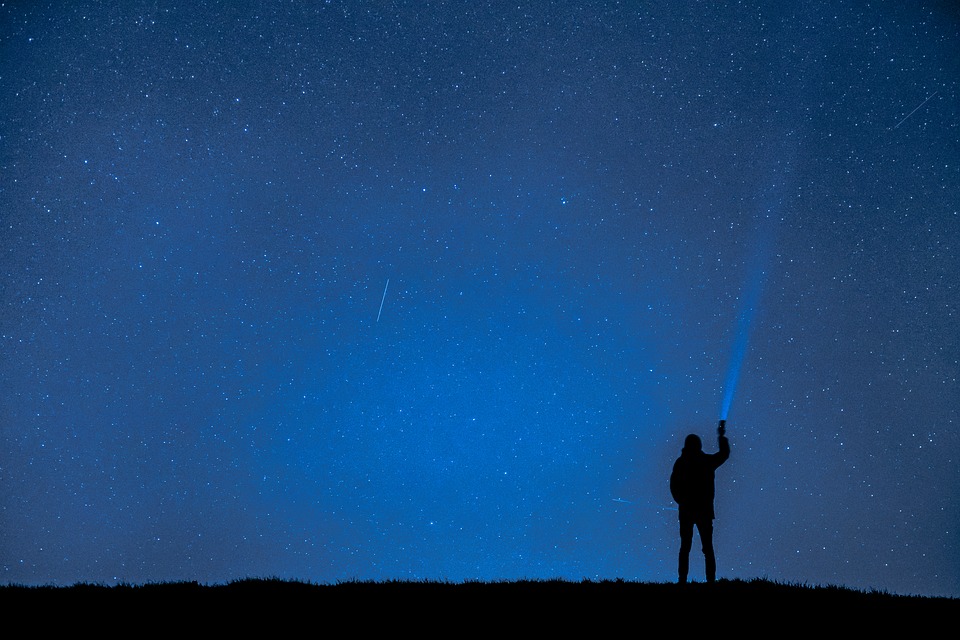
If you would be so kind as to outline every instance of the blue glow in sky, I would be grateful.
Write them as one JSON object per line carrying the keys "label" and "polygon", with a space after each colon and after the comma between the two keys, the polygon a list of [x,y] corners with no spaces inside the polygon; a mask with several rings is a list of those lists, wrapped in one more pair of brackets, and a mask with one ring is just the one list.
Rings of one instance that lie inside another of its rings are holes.
{"label": "blue glow in sky", "polygon": [[752,243],[754,255],[745,261],[744,270],[744,282],[736,303],[740,307],[732,337],[732,344],[722,398],[720,418],[725,420],[730,412],[739,379],[749,348],[752,326],[760,310],[763,290],[777,242],[777,213],[783,206],[783,202],[774,202],[752,222]]}
{"label": "blue glow in sky", "polygon": [[731,368],[738,370],[727,422],[733,456],[718,472],[716,542],[719,577],[845,585],[907,593],[960,595],[959,343],[960,143],[958,13],[949,3],[597,2],[151,2],[25,2],[0,5],[0,562],[7,583],[225,581],[258,575],[307,580],[584,578],[673,581],[679,533],[666,481],[687,432],[699,433],[709,451]]}

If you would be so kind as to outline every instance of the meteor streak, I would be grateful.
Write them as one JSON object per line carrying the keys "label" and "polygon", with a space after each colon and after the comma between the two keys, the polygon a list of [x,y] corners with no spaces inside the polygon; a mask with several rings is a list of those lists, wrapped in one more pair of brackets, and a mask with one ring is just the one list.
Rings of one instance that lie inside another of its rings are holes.
{"label": "meteor streak", "polygon": [[[654,504],[648,501],[648,503],[644,506],[655,509],[662,510],[666,510],[677,511],[678,509],[674,507],[660,505]],[[615,502],[632,505],[638,503],[620,498],[613,498],[612,501]]]}
{"label": "meteor streak", "polygon": [[389,278],[388,278],[384,289],[378,314],[376,322],[378,323],[381,315],[385,298],[389,284]]}
{"label": "meteor streak", "polygon": [[928,102],[939,93],[940,90],[936,91],[912,111],[893,127],[893,129],[897,129],[903,122],[911,116]]}

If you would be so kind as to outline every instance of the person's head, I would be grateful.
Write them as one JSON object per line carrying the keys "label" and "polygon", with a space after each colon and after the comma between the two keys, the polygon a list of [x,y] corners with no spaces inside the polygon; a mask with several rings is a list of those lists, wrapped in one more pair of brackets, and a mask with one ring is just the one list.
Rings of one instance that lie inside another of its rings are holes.
{"label": "person's head", "polygon": [[689,434],[685,439],[683,449],[684,452],[694,452],[702,450],[702,444],[701,440],[698,436],[694,434]]}

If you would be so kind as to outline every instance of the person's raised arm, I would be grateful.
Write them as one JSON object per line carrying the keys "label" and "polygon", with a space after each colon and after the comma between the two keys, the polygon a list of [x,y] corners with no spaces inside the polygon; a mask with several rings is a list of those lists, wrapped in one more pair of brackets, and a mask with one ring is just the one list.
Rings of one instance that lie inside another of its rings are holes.
{"label": "person's raised arm", "polygon": [[725,435],[725,420],[720,420],[719,425],[717,430],[719,451],[716,455],[717,462],[716,463],[718,466],[727,460],[730,455],[730,447],[729,442]]}

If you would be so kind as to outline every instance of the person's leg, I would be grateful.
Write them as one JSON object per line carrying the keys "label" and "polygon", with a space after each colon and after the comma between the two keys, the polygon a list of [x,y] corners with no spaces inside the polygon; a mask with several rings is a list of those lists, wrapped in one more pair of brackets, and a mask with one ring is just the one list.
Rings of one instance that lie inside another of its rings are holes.
{"label": "person's leg", "polygon": [[714,582],[716,577],[716,562],[712,538],[713,534],[713,526],[712,519],[708,518],[704,518],[696,524],[700,537],[705,560],[705,572],[707,582]]}
{"label": "person's leg", "polygon": [[693,519],[688,517],[680,516],[680,538],[681,542],[679,556],[678,577],[680,583],[685,583],[687,579],[689,564],[689,556],[692,546],[694,523]]}

